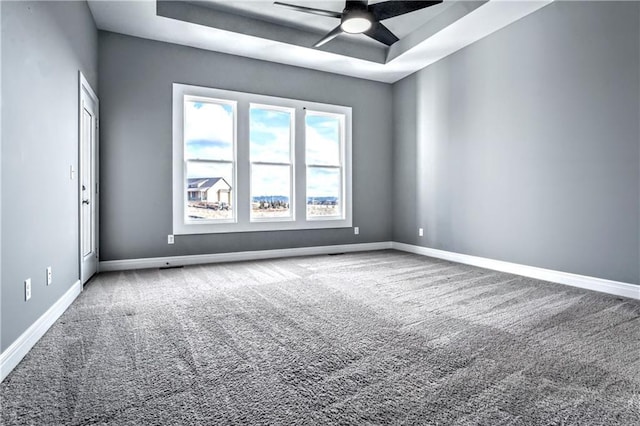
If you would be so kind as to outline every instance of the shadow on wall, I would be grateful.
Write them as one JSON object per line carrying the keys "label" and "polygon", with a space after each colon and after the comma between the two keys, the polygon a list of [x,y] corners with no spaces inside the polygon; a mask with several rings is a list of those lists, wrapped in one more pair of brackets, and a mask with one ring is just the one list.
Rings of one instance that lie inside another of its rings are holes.
{"label": "shadow on wall", "polygon": [[[419,72],[416,77],[416,146],[415,169],[415,195],[417,228],[424,228],[424,237],[419,239],[418,244],[430,247],[437,247],[445,250],[450,249],[448,242],[452,241],[453,230],[451,219],[451,204],[446,195],[450,192],[450,182],[446,177],[449,164],[448,151],[442,147],[449,143],[449,131],[451,123],[456,119],[455,112],[451,110],[450,93],[451,78],[449,62],[441,62],[429,73]],[[412,235],[417,235],[418,230],[414,229]]]}

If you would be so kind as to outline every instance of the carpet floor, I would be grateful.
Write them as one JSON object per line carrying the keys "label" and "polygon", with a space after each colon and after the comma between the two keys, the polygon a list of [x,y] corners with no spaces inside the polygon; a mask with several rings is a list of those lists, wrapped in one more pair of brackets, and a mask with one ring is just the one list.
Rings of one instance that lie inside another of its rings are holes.
{"label": "carpet floor", "polygon": [[104,273],[94,278],[74,303],[0,386],[3,424],[69,425],[242,424],[598,425],[640,425],[640,302],[395,251],[372,252],[195,266],[178,269]]}

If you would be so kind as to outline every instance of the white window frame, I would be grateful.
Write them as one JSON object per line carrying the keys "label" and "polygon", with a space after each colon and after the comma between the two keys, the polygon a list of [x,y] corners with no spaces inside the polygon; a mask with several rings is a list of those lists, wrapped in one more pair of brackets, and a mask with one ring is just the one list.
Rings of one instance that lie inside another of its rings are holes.
{"label": "white window frame", "polygon": [[[173,208],[173,234],[177,235],[312,229],[347,228],[352,226],[352,108],[348,107],[240,92],[173,83],[173,192],[172,196]],[[236,103],[235,117],[235,187],[232,187],[234,202],[234,222],[212,221],[185,221],[186,175],[186,163],[184,153],[184,96],[206,98],[226,102],[231,101]],[[251,104],[271,107],[291,109],[295,111],[292,123],[292,191],[290,204],[293,218],[279,218],[254,220],[250,220],[251,198],[251,165],[249,135],[249,109]],[[307,167],[306,163],[305,124],[306,108],[315,113],[340,114],[344,116],[344,131],[341,150],[343,151],[342,168],[342,194],[343,216],[317,217],[308,220],[306,216],[307,207],[306,180]]]}
{"label": "white window frame", "polygon": [[[295,202],[291,203],[295,198],[295,180],[296,176],[295,157],[295,139],[296,113],[295,109],[291,108],[274,105],[260,104],[251,102],[249,108],[256,108],[290,113],[289,158],[289,162],[287,163],[256,161],[249,155],[251,177],[250,182],[250,187],[253,183],[253,165],[276,166],[290,166],[290,198],[289,202],[290,212],[290,216],[286,217],[260,218],[250,218],[250,221],[255,223],[260,222],[288,222],[295,221],[296,214],[295,207]],[[253,198],[253,188],[251,187],[249,196]]]}
{"label": "white window frame", "polygon": [[[341,175],[340,200],[344,200],[344,195],[346,192],[344,175],[345,171],[344,163],[346,155],[345,154],[345,143],[340,143],[339,161],[338,165],[328,165],[316,163],[307,163],[306,152],[305,148],[305,174],[308,174],[309,168],[317,168],[338,169]],[[317,111],[309,109],[306,109],[305,114],[305,133],[306,131],[306,119],[307,115],[323,116],[328,117],[335,117],[339,119],[340,123],[339,134],[341,139],[344,140],[345,134],[346,120],[344,115],[332,113],[324,111]],[[306,221],[331,220],[338,220],[345,216],[345,207],[344,202],[340,202],[340,216],[321,216],[309,217],[307,208],[305,210]],[[307,203],[307,198],[304,199]]]}
{"label": "white window frame", "polygon": [[[188,95],[184,95],[182,105],[182,116],[184,121],[185,100],[222,105],[227,105],[231,106],[233,114],[233,133],[232,150],[233,148],[232,160],[202,159],[188,159],[184,158],[185,144],[184,133],[182,137],[183,173],[183,189],[187,179],[188,163],[219,164],[231,164],[233,172],[232,177],[232,205],[234,207],[237,205],[237,192],[233,189],[237,183],[237,102],[209,97]],[[184,211],[184,207],[188,202],[188,191],[183,191],[183,211],[182,213],[185,224],[200,224],[207,223],[211,224],[228,223],[237,223],[237,214],[236,209],[232,208],[233,217],[224,219],[189,219]]]}

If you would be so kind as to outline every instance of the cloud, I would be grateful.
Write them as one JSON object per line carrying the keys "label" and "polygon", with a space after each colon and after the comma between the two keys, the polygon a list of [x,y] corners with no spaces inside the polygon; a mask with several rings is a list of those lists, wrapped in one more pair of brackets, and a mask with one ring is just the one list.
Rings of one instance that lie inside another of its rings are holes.
{"label": "cloud", "polygon": [[340,165],[340,136],[339,131],[340,127],[340,123],[337,118],[331,117],[307,115],[306,120],[306,160],[307,164],[325,165],[332,165],[336,166]]}
{"label": "cloud", "polygon": [[272,162],[279,162],[286,163],[290,162],[290,149],[291,137],[289,127],[274,127],[268,126],[262,123],[252,123],[250,131],[251,151],[251,161]]}
{"label": "cloud", "polygon": [[251,153],[251,161],[272,162],[277,162],[286,163],[290,161],[291,129],[291,114],[287,112],[270,110],[257,108],[252,108],[250,112],[250,131]]}
{"label": "cloud", "polygon": [[257,107],[251,107],[251,115],[252,119],[263,120],[268,120],[270,124],[279,127],[288,127],[291,120],[291,112]]}
{"label": "cloud", "polygon": [[185,155],[187,159],[199,159],[220,160],[233,161],[233,150],[232,145],[226,142],[203,140],[190,140],[186,142]]}
{"label": "cloud", "polygon": [[184,132],[188,158],[233,160],[233,136],[234,132],[233,111],[230,105],[185,101]]}
{"label": "cloud", "polygon": [[340,198],[341,186],[341,176],[340,169],[315,167],[309,167],[307,170],[307,197],[333,197]]}
{"label": "cloud", "polygon": [[[233,160],[233,109],[229,106],[220,104],[188,101],[185,105],[185,154],[187,159]],[[253,107],[250,112],[250,137],[251,161],[278,162],[289,162],[291,153],[291,114],[287,112]],[[340,120],[336,117],[308,114],[306,118],[306,159],[308,164],[340,166]],[[289,166],[277,166],[256,165],[252,167],[251,196],[291,196],[291,179]],[[341,197],[341,169],[322,167],[308,167],[307,172],[307,197]],[[233,187],[233,166],[229,164],[188,162],[187,177],[223,177]]]}
{"label": "cloud", "polygon": [[252,175],[251,190],[252,196],[286,196],[290,197],[291,186],[290,181],[290,166],[253,165],[252,168]]}
{"label": "cloud", "polygon": [[233,177],[233,167],[231,164],[217,163],[211,163],[189,162],[187,165],[187,178],[208,178],[223,177],[232,187],[234,186]]}

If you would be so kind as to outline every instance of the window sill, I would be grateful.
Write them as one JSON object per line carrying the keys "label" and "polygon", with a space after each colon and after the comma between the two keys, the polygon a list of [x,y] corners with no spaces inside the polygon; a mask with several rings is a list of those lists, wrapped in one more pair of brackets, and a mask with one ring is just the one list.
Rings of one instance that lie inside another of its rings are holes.
{"label": "window sill", "polygon": [[315,219],[306,221],[289,221],[285,222],[281,221],[238,223],[224,223],[178,224],[174,225],[173,234],[178,235],[210,234],[227,233],[254,232],[282,231],[293,230],[333,229],[335,228],[348,228],[352,227],[352,221],[345,219]]}

